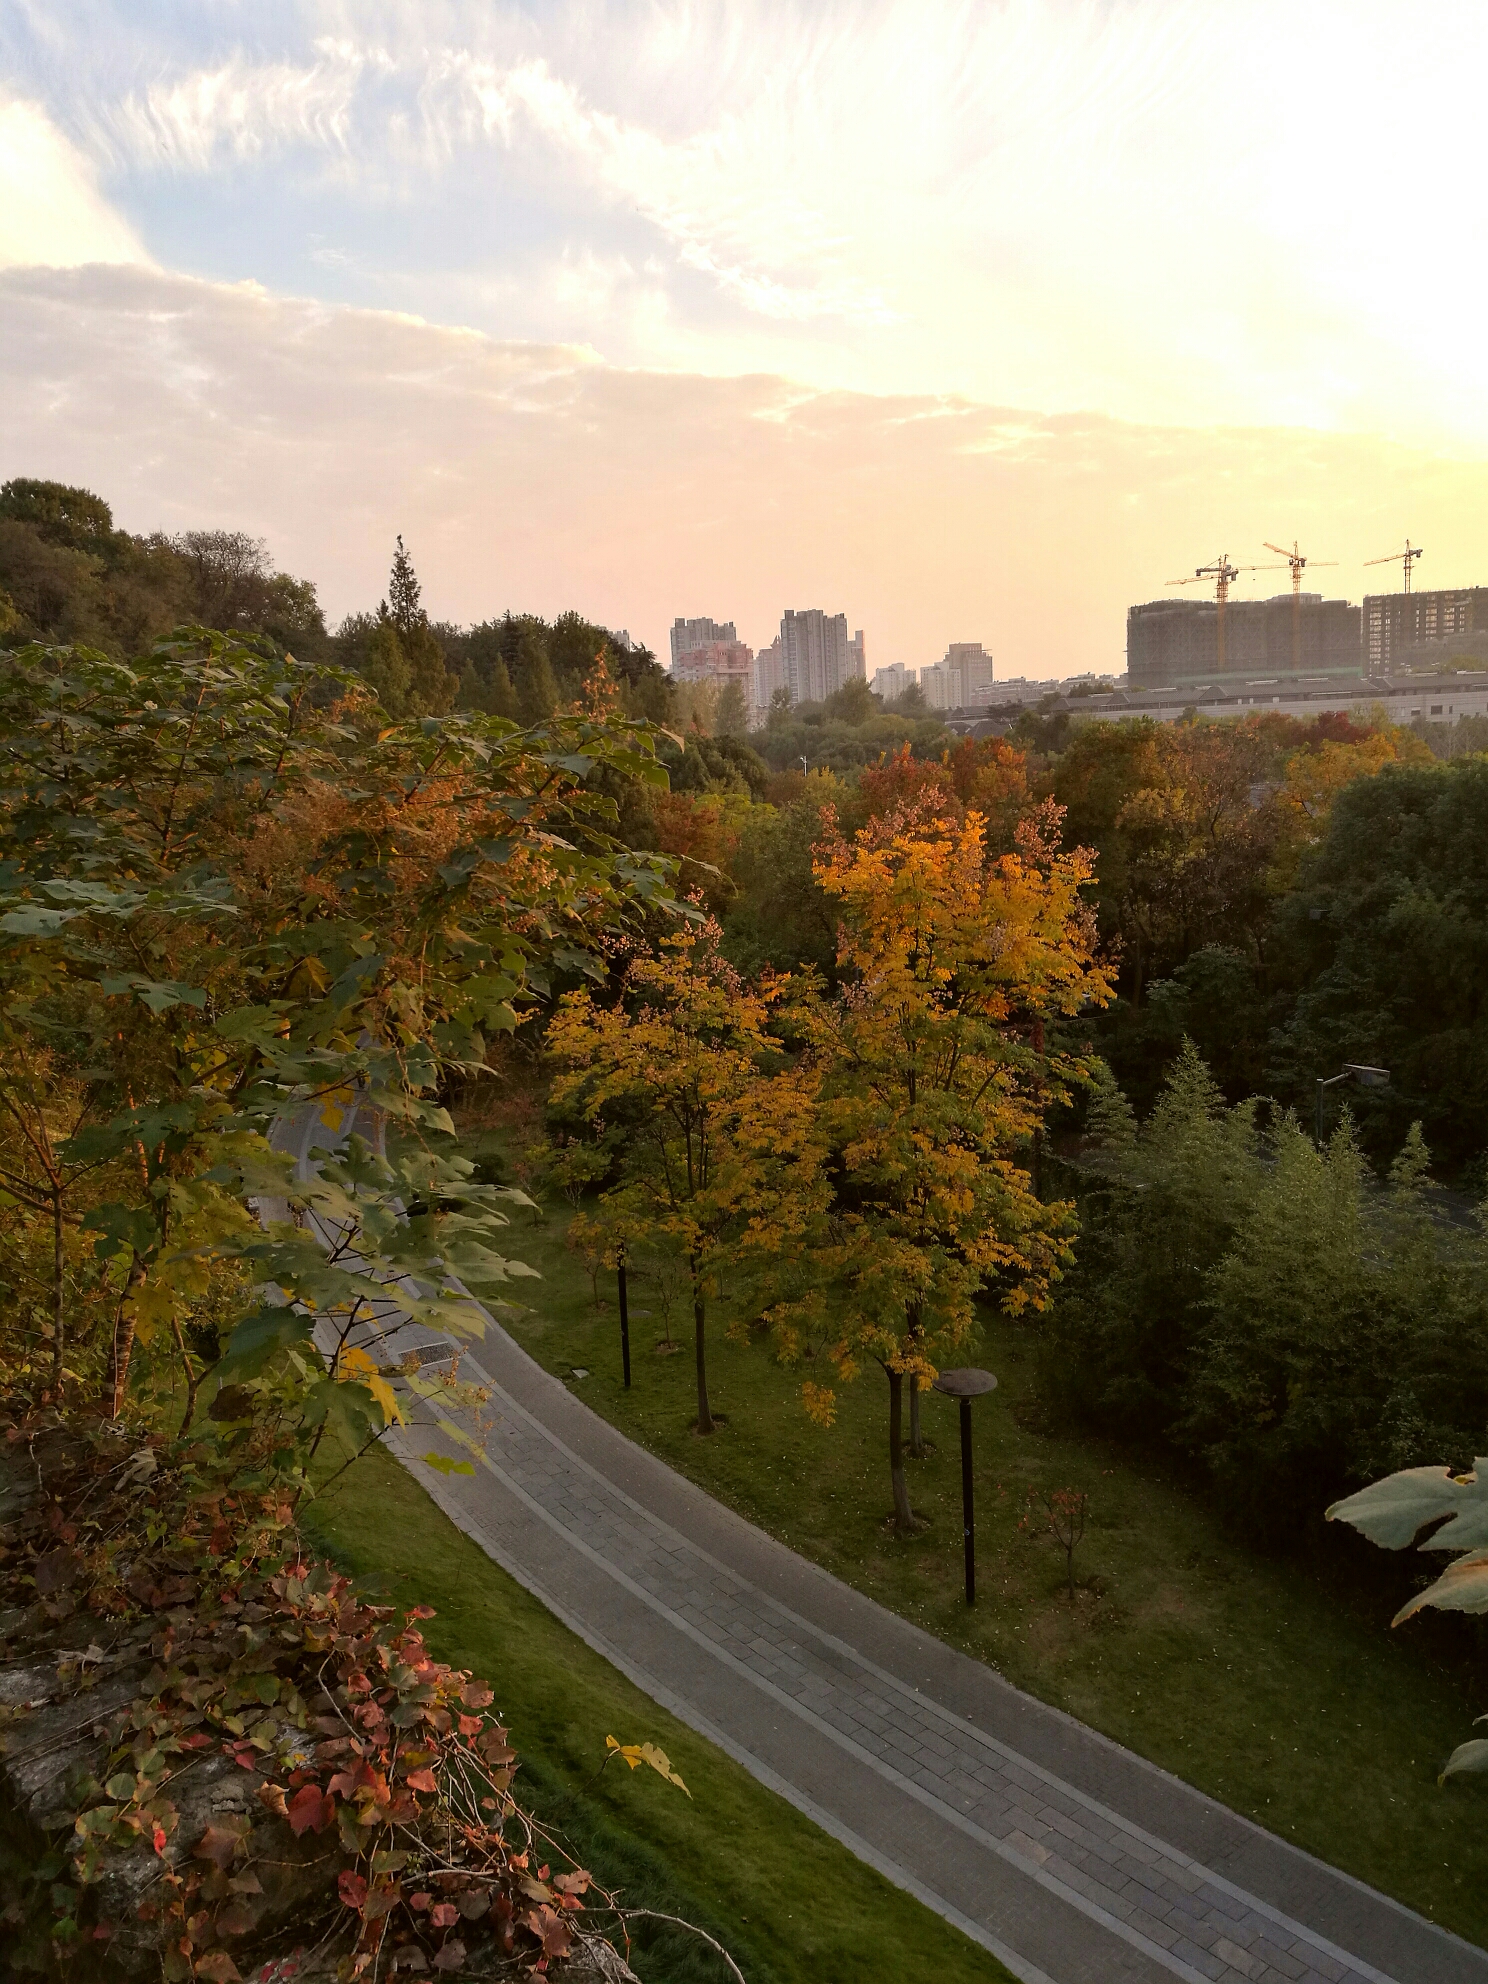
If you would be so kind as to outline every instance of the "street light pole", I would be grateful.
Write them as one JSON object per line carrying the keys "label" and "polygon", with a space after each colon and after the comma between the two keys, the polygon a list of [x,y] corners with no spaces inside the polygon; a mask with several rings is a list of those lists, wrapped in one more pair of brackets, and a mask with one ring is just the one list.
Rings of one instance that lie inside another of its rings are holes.
{"label": "street light pole", "polygon": [[1389,1085],[1389,1070],[1362,1064],[1345,1064],[1344,1070],[1332,1077],[1315,1079],[1315,1136],[1318,1149],[1322,1149],[1324,1141],[1324,1102],[1325,1090],[1341,1082],[1352,1080],[1362,1087],[1380,1087]]}
{"label": "street light pole", "polygon": [[623,1386],[628,1390],[631,1386],[631,1372],[626,1258],[622,1247],[617,1260],[617,1286],[621,1339],[623,1378]]}
{"label": "street light pole", "polygon": [[958,1400],[961,1444],[965,1599],[968,1606],[975,1604],[975,1552],[971,1404],[973,1399],[996,1389],[998,1379],[989,1372],[973,1368],[942,1371],[933,1382],[933,1389]]}

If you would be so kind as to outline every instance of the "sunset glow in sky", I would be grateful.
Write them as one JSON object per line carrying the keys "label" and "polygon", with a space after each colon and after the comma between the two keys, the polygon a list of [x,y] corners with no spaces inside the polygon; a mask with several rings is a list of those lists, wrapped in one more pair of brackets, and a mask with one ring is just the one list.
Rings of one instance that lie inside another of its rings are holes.
{"label": "sunset glow in sky", "polygon": [[[754,645],[769,638],[784,605],[839,607],[868,632],[869,662],[935,660],[950,639],[984,639],[1003,675],[1123,666],[1124,607],[1217,553],[1260,563],[1267,537],[1338,561],[1327,588],[1355,598],[1390,581],[1360,564],[1410,538],[1427,546],[1418,584],[1488,583],[1488,373],[1483,364],[1485,195],[1479,103],[1488,63],[1488,12],[1481,5],[1259,4],[797,4],[200,4],[0,0],[0,474],[49,474],[97,487],[130,529],[216,524],[263,534],[282,563],[316,580],[332,618],[380,594],[395,531],[404,531],[438,617],[576,607],[662,647],[675,613],[732,617]],[[1281,590],[1286,573],[1247,576],[1238,596]]]}

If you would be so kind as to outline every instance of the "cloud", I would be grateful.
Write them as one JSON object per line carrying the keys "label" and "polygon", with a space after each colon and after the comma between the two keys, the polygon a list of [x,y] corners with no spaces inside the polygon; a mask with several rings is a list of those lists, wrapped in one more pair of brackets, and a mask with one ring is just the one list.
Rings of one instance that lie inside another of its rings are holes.
{"label": "cloud", "polygon": [[239,50],[220,62],[156,79],[102,109],[94,128],[114,161],[200,174],[228,162],[265,159],[294,147],[341,153],[347,148],[352,116],[364,77],[388,67],[373,51],[326,39],[309,63],[256,60]]}
{"label": "cloud", "polygon": [[0,268],[22,265],[72,266],[92,262],[144,262],[149,260],[131,227],[101,198],[89,162],[68,143],[37,103],[15,100],[0,103]]}
{"label": "cloud", "polygon": [[[375,305],[398,300],[455,323],[484,295],[486,329],[589,341],[619,363],[770,372],[880,391],[945,391],[1066,409],[1093,405],[1134,420],[1362,427],[1438,444],[1488,442],[1488,401],[1476,339],[1488,292],[1466,205],[1478,177],[1477,96],[1488,50],[1488,10],[1470,0],[1440,0],[1428,35],[1402,36],[1392,0],[1235,0],[1219,38],[1201,0],[544,0],[260,0],[260,5],[157,10],[93,0],[85,14],[20,0],[0,20],[0,54],[61,127],[95,148],[113,194],[176,264]],[[653,264],[636,306],[612,310],[602,285],[575,285],[572,271]],[[345,257],[306,259],[310,239]]]}
{"label": "cloud", "polygon": [[[769,639],[784,606],[826,605],[866,629],[872,662],[935,660],[950,639],[985,639],[1005,675],[1122,666],[1125,607],[1224,548],[1241,564],[1270,537],[1342,562],[1329,580],[1353,598],[1379,579],[1357,563],[1408,534],[1427,545],[1433,584],[1480,581],[1477,523],[1488,505],[1488,464],[1449,460],[1366,437],[1263,428],[1200,432],[987,404],[962,396],[821,392],[776,375],[718,377],[613,368],[582,347],[506,342],[392,313],[345,309],[135,268],[0,274],[0,355],[14,410],[0,442],[0,474],[50,475],[96,488],[130,529],[231,526],[268,539],[283,566],[315,579],[334,615],[381,596],[395,532],[405,533],[435,614],[464,622],[515,607],[551,614],[571,605],[660,646],[676,613],[734,618],[755,645]],[[1258,573],[1239,589],[1273,590],[1274,577]]]}
{"label": "cloud", "polygon": [[757,165],[762,134],[749,120],[730,113],[696,135],[677,141],[592,107],[573,84],[555,75],[543,59],[502,70],[487,63],[455,59],[448,69],[479,107],[483,129],[511,145],[525,126],[587,176],[606,200],[633,204],[673,242],[685,265],[711,278],[746,309],[787,320],[839,315],[865,322],[888,322],[893,314],[880,292],[841,266],[848,241],[822,213],[778,184],[762,190]]}

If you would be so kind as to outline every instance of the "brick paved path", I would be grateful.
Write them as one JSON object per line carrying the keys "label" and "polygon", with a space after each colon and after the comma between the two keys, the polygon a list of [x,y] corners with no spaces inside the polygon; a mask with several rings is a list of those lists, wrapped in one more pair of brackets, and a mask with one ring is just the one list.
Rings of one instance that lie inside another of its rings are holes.
{"label": "brick paved path", "polygon": [[[390,1436],[395,1451],[453,1520],[569,1626],[638,1685],[868,1861],[991,1950],[1027,1984],[1167,1984],[1174,1978],[1255,1984],[1488,1984],[1488,1956],[1254,1826],[893,1615],[764,1535],[601,1421],[492,1322],[478,1359],[465,1354],[461,1373],[491,1384],[496,1420],[474,1477],[443,1477],[415,1457],[432,1449],[467,1457],[454,1436],[422,1427]],[[418,1345],[433,1360],[448,1347],[408,1323],[390,1301],[380,1323],[391,1359]]]}

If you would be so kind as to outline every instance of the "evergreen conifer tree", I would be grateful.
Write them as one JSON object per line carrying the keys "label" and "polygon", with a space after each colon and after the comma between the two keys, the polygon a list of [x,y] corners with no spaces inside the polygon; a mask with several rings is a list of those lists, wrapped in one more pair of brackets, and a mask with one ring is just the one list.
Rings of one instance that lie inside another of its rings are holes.
{"label": "evergreen conifer tree", "polygon": [[400,720],[409,713],[410,687],[410,669],[396,626],[389,615],[381,613],[370,638],[361,671],[390,718]]}
{"label": "evergreen conifer tree", "polygon": [[389,581],[388,596],[378,615],[394,632],[403,657],[407,675],[403,715],[443,714],[452,707],[459,683],[446,666],[444,652],[431,628],[421,602],[421,587],[400,533]]}
{"label": "evergreen conifer tree", "polygon": [[386,610],[401,637],[409,636],[420,623],[427,625],[427,617],[421,606],[421,587],[400,533],[396,540],[396,550],[390,577]]}

